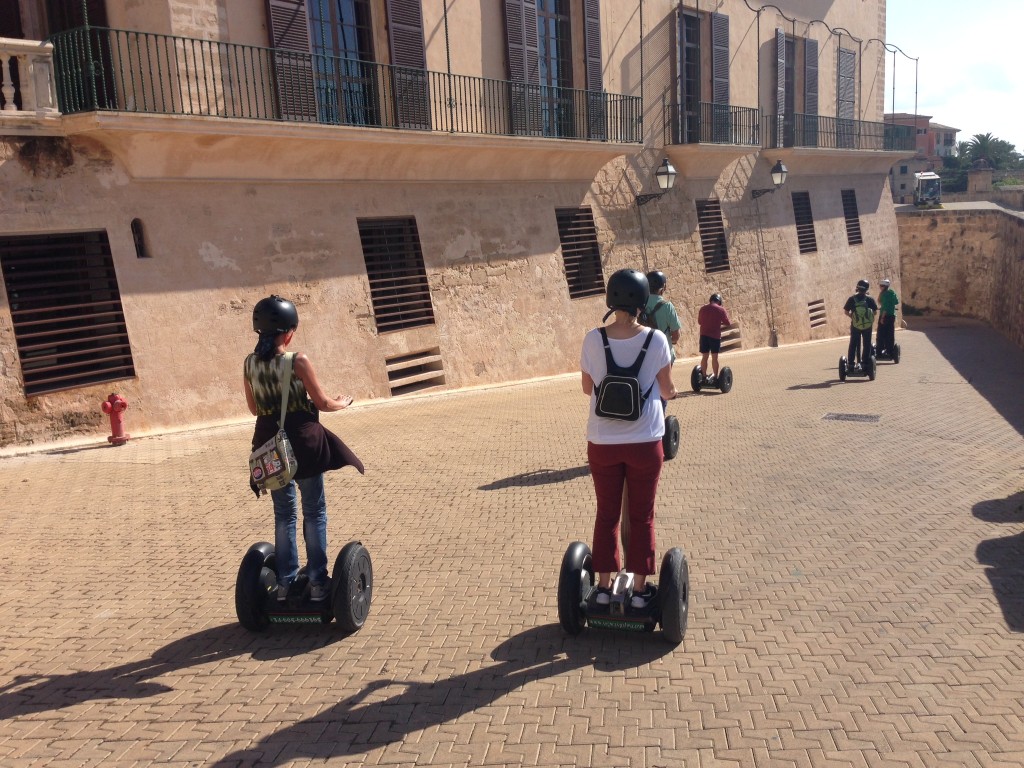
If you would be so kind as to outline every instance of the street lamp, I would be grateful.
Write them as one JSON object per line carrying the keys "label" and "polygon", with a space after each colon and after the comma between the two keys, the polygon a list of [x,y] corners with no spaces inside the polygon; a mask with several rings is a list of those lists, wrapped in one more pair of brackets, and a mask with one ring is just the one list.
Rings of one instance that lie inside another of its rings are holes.
{"label": "street lamp", "polygon": [[751,194],[753,199],[756,199],[767,193],[772,193],[784,184],[788,175],[788,170],[780,159],[771,169],[771,174],[772,180],[775,186],[771,188],[757,189],[753,190]]}
{"label": "street lamp", "polygon": [[668,158],[664,158],[662,163],[654,174],[659,187],[660,191],[656,193],[651,193],[636,195],[636,205],[639,207],[654,199],[658,199],[674,186],[675,181],[677,174],[676,170],[671,164]]}

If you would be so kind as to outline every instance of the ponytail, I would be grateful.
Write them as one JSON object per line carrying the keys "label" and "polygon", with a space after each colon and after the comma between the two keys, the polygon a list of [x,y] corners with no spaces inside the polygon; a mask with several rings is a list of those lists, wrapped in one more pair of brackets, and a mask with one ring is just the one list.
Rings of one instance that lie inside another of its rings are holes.
{"label": "ponytail", "polygon": [[269,361],[275,356],[276,348],[276,341],[278,334],[275,332],[261,333],[254,349],[254,353],[257,358],[262,361]]}

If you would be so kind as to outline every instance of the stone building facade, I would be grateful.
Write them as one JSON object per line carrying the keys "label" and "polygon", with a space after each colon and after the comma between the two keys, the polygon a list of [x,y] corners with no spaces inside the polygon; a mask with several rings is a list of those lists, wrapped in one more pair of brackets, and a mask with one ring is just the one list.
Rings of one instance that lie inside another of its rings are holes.
{"label": "stone building facade", "polygon": [[[576,370],[581,338],[604,314],[603,280],[618,268],[661,269],[684,325],[680,354],[696,351],[695,311],[717,290],[736,320],[731,345],[746,348],[842,335],[848,325],[840,307],[859,277],[898,279],[898,238],[887,174],[896,159],[912,155],[912,141],[883,124],[885,0],[817,0],[760,5],[733,0],[713,4],[667,0],[510,0],[494,4],[422,3],[417,0],[272,0],[266,8],[238,0],[93,0],[55,20],[42,0],[19,0],[20,16],[0,30],[0,59],[13,74],[0,105],[0,447],[104,433],[99,404],[113,390],[128,398],[133,432],[245,419],[240,363],[254,343],[249,317],[254,303],[272,291],[294,299],[302,317],[296,347],[318,362],[325,385],[364,399],[525,379]],[[655,171],[667,158],[679,173],[674,187],[656,199],[637,201],[656,189]],[[775,189],[769,172],[780,160],[789,171],[784,186]],[[325,18],[327,6],[352,16]]]}

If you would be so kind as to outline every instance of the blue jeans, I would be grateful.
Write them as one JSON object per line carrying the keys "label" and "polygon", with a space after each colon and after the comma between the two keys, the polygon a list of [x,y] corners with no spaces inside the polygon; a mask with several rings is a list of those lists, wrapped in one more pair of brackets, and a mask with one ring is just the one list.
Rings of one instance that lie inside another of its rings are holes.
{"label": "blue jeans", "polygon": [[319,474],[310,478],[295,480],[282,489],[271,491],[275,517],[275,553],[278,584],[288,585],[295,581],[299,568],[296,534],[298,504],[296,496],[296,485],[301,493],[301,502],[303,517],[303,536],[305,545],[309,579],[311,583],[324,585],[327,581],[327,514],[323,475]]}

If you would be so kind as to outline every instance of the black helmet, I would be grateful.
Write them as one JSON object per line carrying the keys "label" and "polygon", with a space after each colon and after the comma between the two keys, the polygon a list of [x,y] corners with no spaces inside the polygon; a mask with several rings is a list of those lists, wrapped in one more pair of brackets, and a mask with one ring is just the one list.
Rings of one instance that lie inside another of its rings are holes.
{"label": "black helmet", "polygon": [[253,312],[253,330],[258,333],[283,333],[297,328],[298,322],[298,313],[294,303],[277,295],[272,295],[259,301],[255,306]]}
{"label": "black helmet", "polygon": [[608,280],[606,292],[606,306],[611,310],[620,310],[635,314],[644,308],[650,295],[650,287],[647,279],[643,273],[632,269],[623,269],[615,272]]}
{"label": "black helmet", "polygon": [[667,279],[664,273],[660,271],[651,271],[646,276],[649,286],[650,294],[656,294],[663,290],[667,284]]}
{"label": "black helmet", "polygon": [[723,302],[722,294],[715,292],[717,293],[712,294],[709,300],[710,303],[714,303],[721,306]]}
{"label": "black helmet", "polygon": [[869,282],[866,279],[862,279],[857,282],[856,288],[857,292],[863,292],[868,290],[870,286]]}

